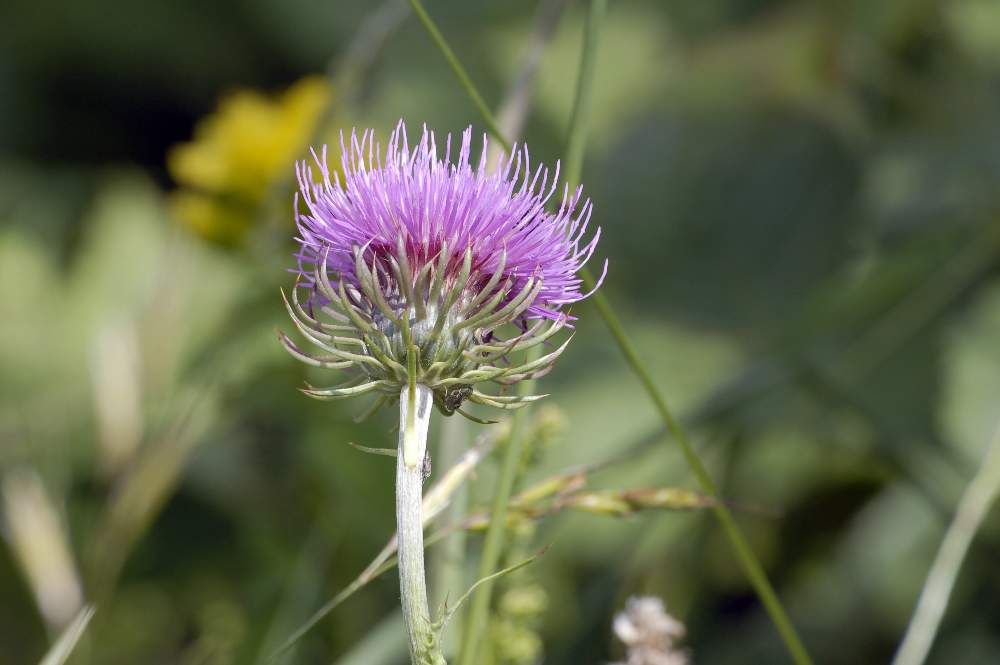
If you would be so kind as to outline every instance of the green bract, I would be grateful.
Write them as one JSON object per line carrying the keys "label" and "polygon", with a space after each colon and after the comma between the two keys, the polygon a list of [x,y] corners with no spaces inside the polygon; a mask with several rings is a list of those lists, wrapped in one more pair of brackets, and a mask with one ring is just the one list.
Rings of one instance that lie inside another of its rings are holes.
{"label": "green bract", "polygon": [[[416,382],[432,388],[437,408],[447,416],[457,412],[472,418],[460,408],[465,400],[502,409],[513,409],[543,397],[486,394],[477,387],[486,381],[505,386],[527,378],[535,378],[546,372],[568,345],[569,339],[549,353],[520,364],[508,362],[512,354],[540,345],[565,327],[569,318],[563,315],[554,320],[540,318],[523,330],[513,326],[540,290],[542,279],[530,278],[516,292],[509,277],[502,285],[504,261],[477,291],[470,288],[472,250],[465,250],[460,271],[452,276],[447,275],[447,246],[443,246],[437,261],[428,263],[415,275],[411,269],[400,238],[396,254],[387,258],[392,276],[387,281],[377,258],[367,265],[360,247],[354,248],[359,287],[330,280],[325,261],[320,263],[313,276],[317,290],[304,305],[298,296],[303,287],[298,282],[288,298],[283,294],[291,318],[303,336],[323,353],[307,353],[284,333],[278,333],[283,346],[296,358],[315,367],[344,370],[353,375],[348,381],[328,389],[309,386],[302,391],[315,399],[336,400],[376,392],[380,397],[374,408],[397,398],[401,388],[409,383],[408,367],[412,353]],[[508,325],[515,333],[502,340],[498,331]]]}

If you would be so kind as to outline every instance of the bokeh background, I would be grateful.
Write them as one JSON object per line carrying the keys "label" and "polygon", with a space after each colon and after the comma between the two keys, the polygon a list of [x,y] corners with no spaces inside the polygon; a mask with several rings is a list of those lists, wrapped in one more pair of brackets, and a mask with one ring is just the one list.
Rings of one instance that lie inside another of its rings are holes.
{"label": "bokeh background", "polygon": [[[348,447],[393,441],[391,412],[354,425],[365,404],[312,402],[297,392],[307,372],[279,348],[273,331],[289,327],[277,289],[292,282],[291,165],[312,138],[336,143],[336,129],[358,125],[388,131],[400,117],[445,132],[484,125],[417,21],[397,2],[270,0],[41,2],[5,0],[0,18],[0,664],[35,663],[83,602],[97,602],[97,614],[72,663],[260,664],[312,611],[357,576],[393,531],[392,463]],[[678,409],[819,663],[887,663],[903,631],[941,535],[1000,418],[1000,3],[989,0],[638,0],[611,3],[602,32],[584,177],[611,270],[604,286],[662,389]],[[598,665],[622,656],[610,622],[629,594],[657,594],[689,630],[683,643],[697,663],[785,663],[780,643],[709,512],[652,509],[627,517],[571,511],[516,525],[509,557],[552,543],[542,559],[500,583],[486,658],[495,665]],[[582,304],[575,341],[543,386],[549,397],[521,486],[575,465],[614,461],[588,478],[589,489],[697,487],[591,305]],[[585,15],[582,2],[434,0],[427,5],[492,106],[500,107],[534,43],[544,46],[523,133],[536,159],[553,162],[563,154]],[[405,661],[394,574],[373,581],[327,617],[277,662],[397,665]],[[1000,663],[1000,516],[994,510],[970,551],[930,663]],[[472,482],[469,510],[488,505],[497,459],[490,458]],[[469,534],[468,583],[481,537]]]}

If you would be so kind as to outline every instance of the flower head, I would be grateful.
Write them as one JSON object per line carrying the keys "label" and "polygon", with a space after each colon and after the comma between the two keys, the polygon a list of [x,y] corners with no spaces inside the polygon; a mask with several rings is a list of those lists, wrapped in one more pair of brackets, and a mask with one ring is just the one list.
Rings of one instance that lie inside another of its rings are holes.
{"label": "flower head", "polygon": [[[440,157],[434,134],[425,128],[418,144],[411,149],[401,121],[383,151],[370,130],[341,141],[343,182],[327,165],[326,150],[313,158],[319,170],[318,184],[308,163],[297,165],[300,193],[306,212],[299,215],[298,283],[287,306],[302,334],[328,354],[321,357],[307,355],[284,335],[281,340],[293,355],[316,366],[359,369],[354,383],[328,390],[306,389],[312,397],[337,398],[373,391],[393,396],[412,377],[433,389],[438,407],[449,415],[466,400],[510,409],[537,398],[487,395],[473,387],[484,380],[504,384],[539,375],[551,366],[567,343],[540,357],[519,365],[509,363],[510,354],[545,342],[572,321],[565,307],[584,298],[577,273],[594,252],[600,231],[586,237],[592,204],[582,198],[582,189],[563,189],[562,202],[554,213],[545,208],[557,190],[558,175],[539,165],[533,169],[525,146],[502,158],[494,172],[486,171],[486,136],[478,165],[472,165],[472,128],[465,130],[455,162],[450,134]],[[309,294],[304,301],[297,296],[300,286]]]}

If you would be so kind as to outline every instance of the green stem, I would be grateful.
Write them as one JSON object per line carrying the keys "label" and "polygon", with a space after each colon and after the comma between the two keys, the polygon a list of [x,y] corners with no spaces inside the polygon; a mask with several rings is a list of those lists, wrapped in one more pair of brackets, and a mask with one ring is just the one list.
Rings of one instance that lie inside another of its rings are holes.
{"label": "green stem", "polygon": [[[769,615],[794,662],[798,665],[813,665],[811,660],[758,560],[736,524],[728,508],[720,501],[714,483],[642,362],[606,297],[600,291],[591,296],[597,308],[630,366],[653,401],[665,425],[681,447],[685,459],[700,485],[703,492],[716,500],[713,510],[742,566],[746,575]],[[506,146],[510,144],[499,133],[495,119],[445,40],[423,8],[419,0],[409,0],[415,11],[477,107],[491,133]],[[603,0],[593,0],[587,31],[589,37],[595,37],[599,24],[594,19],[601,7],[594,7],[599,2],[603,7]],[[582,155],[582,148],[579,153],[567,156],[567,171],[575,169],[578,176]],[[596,282],[588,269],[582,269],[580,275],[587,289],[592,289]],[[576,109],[573,115],[577,122],[587,114]],[[577,104],[584,100],[578,85]],[[459,662],[463,665],[473,665],[463,657]],[[584,57],[586,61],[588,46],[584,46]],[[571,137],[576,133],[571,129]]]}
{"label": "green stem", "polygon": [[468,74],[419,0],[409,0],[415,13],[446,60],[481,115],[489,131],[497,140],[501,142],[506,150],[510,152],[510,145],[504,137],[492,113],[484,100],[472,82]]}
{"label": "green stem", "polygon": [[[723,529],[749,580],[769,615],[794,662],[800,665],[812,665],[812,661],[792,624],[766,574],[725,504],[719,498],[715,484],[643,363],[615,313],[603,293],[597,292],[592,297],[592,302],[597,308],[630,366],[651,398],[668,430],[680,446],[684,457],[704,493],[716,500],[712,509]],[[585,268],[580,274],[586,289],[592,289],[595,282],[592,274]]]}
{"label": "green stem", "polygon": [[[606,8],[606,0],[592,0],[585,29],[577,84],[567,141],[566,176],[572,188],[579,182],[590,112],[591,91],[598,34]],[[492,507],[493,511],[478,572],[480,579],[486,578],[497,567],[503,546],[507,507],[524,445],[527,409],[521,409],[514,415],[511,435]],[[467,629],[463,636],[459,661],[460,665],[473,665],[479,662],[480,636],[488,616],[493,584],[491,580],[484,583],[473,599]],[[525,381],[518,385],[519,395],[533,394],[535,381]],[[460,79],[466,80],[456,60],[453,66]],[[537,354],[537,348],[528,356],[529,363]],[[496,126],[489,117],[486,124]],[[501,142],[506,144],[506,140],[500,137]]]}
{"label": "green stem", "polygon": [[589,126],[592,96],[591,92],[594,74],[596,53],[600,31],[606,11],[606,0],[592,0],[589,7],[586,23],[578,73],[578,78],[569,126],[565,159],[566,169],[566,179],[570,187],[574,188],[579,185]]}
{"label": "green stem", "polygon": [[[517,410],[513,415],[511,431],[493,498],[491,518],[485,538],[478,569],[478,579],[483,581],[473,596],[457,662],[461,665],[475,665],[479,663],[480,638],[487,621],[494,581],[485,579],[495,572],[503,547],[505,533],[507,509],[524,447],[527,417],[530,407]],[[518,395],[529,395],[534,392],[535,380],[524,380],[517,384]],[[526,352],[528,362],[536,358],[539,348],[535,347]]]}
{"label": "green stem", "polygon": [[[457,529],[447,537],[433,556],[431,563],[432,597],[433,607],[441,606],[450,595],[467,586],[463,582],[464,561],[466,544],[466,532],[461,529]],[[441,442],[434,460],[437,468],[450,469],[460,461],[468,443],[468,429],[465,418],[456,416],[443,419]],[[463,483],[453,494],[444,514],[444,523],[448,525],[460,524],[466,513],[468,505],[467,486]],[[457,636],[461,634],[460,616],[456,616],[452,621],[450,629],[442,638],[444,653],[453,654],[458,644]]]}
{"label": "green stem", "polygon": [[[566,178],[572,188],[579,183],[590,113],[590,92],[594,71],[594,59],[599,31],[606,8],[606,0],[592,0],[584,34],[576,90],[570,122],[566,156]],[[479,578],[485,578],[496,568],[502,551],[507,519],[507,507],[524,446],[527,409],[522,409],[514,414],[510,439],[493,502],[493,512],[479,564]],[[480,636],[488,618],[493,586],[492,580],[484,583],[473,599],[467,628],[464,634],[458,663],[472,665],[480,661]],[[457,62],[449,58],[453,68],[467,89],[475,90]],[[530,395],[534,390],[534,381],[524,381],[518,387],[521,395]],[[486,125],[495,126],[491,115]],[[507,141],[499,136],[502,143]]]}
{"label": "green stem", "polygon": [[963,494],[953,519],[948,528],[927,578],[905,636],[893,661],[893,665],[922,665],[927,657],[945,612],[951,593],[968,550],[976,533],[1000,490],[1000,425],[994,434],[977,473]]}
{"label": "green stem", "polygon": [[433,400],[432,390],[420,383],[402,387],[400,398],[400,416],[399,451],[397,455],[396,500],[398,562],[401,602],[410,650],[412,665],[444,665],[445,661],[441,652],[437,634],[430,616],[425,576],[422,511],[423,460],[426,450],[427,434]]}

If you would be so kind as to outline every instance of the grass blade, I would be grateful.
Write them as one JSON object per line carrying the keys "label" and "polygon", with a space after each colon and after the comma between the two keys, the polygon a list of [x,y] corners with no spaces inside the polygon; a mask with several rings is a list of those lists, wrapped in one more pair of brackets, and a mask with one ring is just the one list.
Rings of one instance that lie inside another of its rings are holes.
{"label": "grass blade", "polygon": [[[794,628],[762,566],[740,530],[727,506],[720,501],[717,489],[708,472],[645,366],[615,313],[603,293],[597,291],[591,298],[631,368],[649,395],[671,435],[681,448],[684,457],[704,493],[717,501],[712,508],[744,570],[747,577],[771,618],[794,662],[800,665],[812,665],[812,661]],[[595,282],[592,274],[585,269],[580,273],[586,288],[591,289]]]}
{"label": "grass blade", "polygon": [[[458,661],[459,665],[473,665],[479,661],[480,636],[484,629],[489,611],[494,578],[489,575],[497,567],[505,535],[507,510],[525,437],[527,409],[514,414],[513,428],[494,496],[491,521],[486,536],[479,567],[479,576],[482,581],[481,589],[473,596],[470,612],[463,636]],[[592,0],[583,42],[577,86],[570,123],[567,158],[567,177],[572,187],[579,180],[589,114],[591,82],[594,70],[594,57],[599,31],[606,8],[606,0]],[[445,55],[467,88],[474,90],[461,68],[448,49]],[[518,395],[527,396],[534,392],[535,380],[522,380],[517,387]],[[526,362],[530,363],[539,357],[537,347],[528,351]],[[435,28],[432,35],[441,47],[443,39]],[[496,124],[490,115],[487,125],[494,129]],[[410,0],[416,7],[420,0]]]}
{"label": "grass blade", "polygon": [[893,665],[922,665],[926,660],[947,607],[949,599],[968,550],[976,533],[1000,491],[1000,425],[998,425],[978,471],[962,496],[953,519],[949,525],[927,578],[904,638],[893,661]]}
{"label": "grass blade", "polygon": [[43,658],[38,665],[62,665],[68,660],[85,631],[95,611],[94,606],[84,606],[63,632],[55,643]]}
{"label": "grass blade", "polygon": [[[508,505],[515,481],[526,437],[528,408],[514,412],[512,419],[512,428],[494,493],[492,508],[493,517],[486,534],[477,575],[483,583],[472,599],[472,604],[464,628],[457,662],[461,665],[470,665],[479,662],[477,655],[480,635],[486,623],[492,590],[493,572],[496,568],[502,550]],[[527,395],[533,392],[535,381],[531,379],[519,382],[517,389],[518,395]],[[529,357],[538,353],[537,348],[528,351]]]}
{"label": "grass blade", "polygon": [[[630,366],[656,407],[666,427],[681,448],[683,455],[705,494],[716,500],[713,510],[743,568],[746,575],[769,615],[794,662],[798,665],[812,665],[812,661],[759,562],[726,506],[718,500],[718,493],[713,481],[669,407],[665,399],[640,360],[637,352],[604,294],[597,291],[592,297],[594,303]],[[458,60],[418,0],[410,0],[415,11],[479,110],[487,126],[500,142],[509,145],[503,137],[498,135],[495,120]],[[584,269],[579,273],[587,289],[593,289],[595,281],[589,270]],[[574,164],[568,161],[567,170],[570,175],[579,174],[580,163]],[[573,159],[582,162],[582,149],[572,155]],[[586,114],[574,111],[574,118],[585,119]],[[592,0],[603,7],[603,0]],[[591,24],[587,32],[598,28]],[[581,103],[581,97],[578,93],[576,103]],[[464,665],[469,661],[463,659],[459,662]],[[571,127],[571,137],[575,134]]]}
{"label": "grass blade", "polygon": [[472,82],[467,72],[419,0],[410,0],[411,7],[448,63],[479,112],[488,130],[503,146],[505,150],[510,151],[510,144],[503,135],[492,113],[484,100]]}
{"label": "grass blade", "polygon": [[[500,433],[494,433],[481,437],[473,447],[465,452],[434,486],[425,493],[423,499],[423,514],[425,527],[442,513],[476,467],[493,449],[499,439]],[[290,649],[324,618],[356,592],[387,570],[393,567],[397,544],[395,534],[382,550],[352,582],[312,614],[309,619],[297,629],[271,654],[270,661],[274,662],[277,658]]]}

